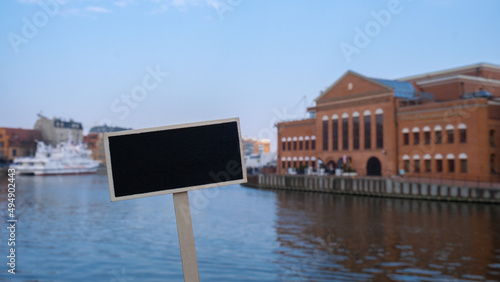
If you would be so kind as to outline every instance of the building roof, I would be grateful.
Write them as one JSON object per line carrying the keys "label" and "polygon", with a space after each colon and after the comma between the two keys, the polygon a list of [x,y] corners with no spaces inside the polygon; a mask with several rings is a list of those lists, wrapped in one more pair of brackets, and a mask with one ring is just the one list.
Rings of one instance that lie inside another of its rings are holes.
{"label": "building roof", "polygon": [[465,66],[439,71],[427,73],[419,75],[412,76],[400,78],[399,80],[407,81],[411,81],[428,78],[429,77],[433,77],[445,75],[449,73],[452,73],[459,72],[467,70],[480,68],[484,67],[492,69],[495,69],[500,71],[500,66],[498,65],[486,63],[479,63],[477,64],[476,64]]}
{"label": "building roof", "polygon": [[12,146],[17,146],[33,144],[35,140],[42,140],[42,135],[40,131],[38,130],[27,129],[15,128],[4,128],[6,133],[7,134],[9,138],[9,142],[11,142]]}
{"label": "building roof", "polygon": [[395,97],[400,98],[418,98],[418,92],[415,88],[411,82],[402,81],[396,80],[392,80],[373,78],[367,77],[352,71],[348,71],[334,83],[318,97],[314,100],[317,102],[331,89],[337,85],[339,81],[345,78],[348,74],[352,74],[359,77],[359,78],[367,80],[383,87],[389,90],[392,90]]}
{"label": "building roof", "polygon": [[394,93],[394,96],[398,98],[414,98],[417,96],[417,92],[412,83],[402,81],[394,80],[378,79],[372,78],[368,78],[375,81],[388,87],[393,89]]}
{"label": "building roof", "polygon": [[54,122],[54,127],[65,128],[78,129],[82,130],[83,128],[81,123],[73,121],[73,120],[68,121],[64,121],[61,119],[59,119],[55,118],[53,122]]}
{"label": "building roof", "polygon": [[105,125],[101,126],[95,126],[90,129],[89,133],[98,133],[115,132],[127,130],[130,130],[131,128],[112,127],[110,126]]}

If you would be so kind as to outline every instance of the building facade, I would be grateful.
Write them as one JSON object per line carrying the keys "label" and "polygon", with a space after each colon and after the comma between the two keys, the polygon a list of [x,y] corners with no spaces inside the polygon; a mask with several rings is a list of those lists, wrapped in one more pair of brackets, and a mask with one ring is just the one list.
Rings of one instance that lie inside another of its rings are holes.
{"label": "building facade", "polygon": [[251,154],[256,154],[269,153],[270,151],[270,140],[266,139],[260,139],[249,137],[243,137],[242,139],[244,148],[244,152],[246,156],[253,155]]}
{"label": "building facade", "polygon": [[104,144],[103,133],[110,132],[114,132],[126,130],[130,130],[132,128],[113,127],[105,125],[101,126],[93,126],[90,130],[88,135],[84,136],[83,141],[87,146],[88,149],[92,151],[92,156],[94,160],[99,161],[104,165],[106,165],[106,160],[105,155]]}
{"label": "building facade", "polygon": [[36,140],[43,141],[41,132],[39,130],[35,130],[15,128],[10,128],[0,127],[0,163],[7,164],[12,162],[16,157],[33,156],[36,151]]}
{"label": "building facade", "polygon": [[315,118],[278,123],[278,173],[286,173],[291,167],[300,171],[302,167],[323,168],[329,174],[341,167],[345,171],[354,171],[359,175],[378,175],[387,176],[399,174],[419,177],[490,181],[499,181],[500,158],[498,150],[500,123],[500,66],[488,64],[475,65],[395,80],[369,78],[350,71],[346,73],[316,99],[316,105],[308,110],[315,114]]}
{"label": "building facade", "polygon": [[39,114],[39,118],[35,124],[34,129],[39,130],[41,133],[47,145],[57,146],[58,143],[70,141],[77,143],[83,143],[83,128],[81,123],[72,120],[66,121],[57,118],[49,119],[44,116]]}

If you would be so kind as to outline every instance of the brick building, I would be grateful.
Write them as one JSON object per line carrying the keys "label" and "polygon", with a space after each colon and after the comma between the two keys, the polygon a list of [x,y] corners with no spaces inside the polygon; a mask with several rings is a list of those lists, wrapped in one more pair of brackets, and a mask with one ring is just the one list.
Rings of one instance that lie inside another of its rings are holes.
{"label": "brick building", "polygon": [[270,140],[266,139],[260,139],[249,137],[243,137],[242,140],[244,148],[245,154],[247,156],[254,154],[269,153],[270,151]]}
{"label": "brick building", "polygon": [[106,165],[106,161],[104,148],[104,144],[103,133],[110,132],[114,132],[126,130],[129,130],[130,128],[113,127],[105,125],[101,126],[95,126],[90,129],[89,134],[83,137],[83,141],[87,146],[88,149],[92,151],[92,159],[99,161],[104,165]]}
{"label": "brick building", "polygon": [[37,145],[35,140],[43,141],[41,132],[39,130],[35,130],[15,128],[0,127],[0,163],[10,163],[17,157],[32,156],[35,154]]}
{"label": "brick building", "polygon": [[488,64],[477,64],[469,66],[395,80],[370,78],[348,71],[315,100],[316,105],[308,109],[315,118],[278,123],[278,173],[285,173],[290,167],[298,169],[305,166],[320,167],[331,173],[337,168],[356,172],[360,175],[394,175],[400,173],[412,176],[453,179],[499,181],[500,155],[498,148],[500,141],[500,66]]}

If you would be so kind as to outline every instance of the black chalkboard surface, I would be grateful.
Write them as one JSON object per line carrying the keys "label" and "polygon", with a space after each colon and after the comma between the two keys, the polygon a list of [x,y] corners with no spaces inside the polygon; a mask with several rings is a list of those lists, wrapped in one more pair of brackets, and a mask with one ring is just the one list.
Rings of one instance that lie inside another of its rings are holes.
{"label": "black chalkboard surface", "polygon": [[106,133],[104,138],[111,200],[114,201],[200,189],[246,182],[246,170],[243,159],[239,118],[228,119],[162,127]]}

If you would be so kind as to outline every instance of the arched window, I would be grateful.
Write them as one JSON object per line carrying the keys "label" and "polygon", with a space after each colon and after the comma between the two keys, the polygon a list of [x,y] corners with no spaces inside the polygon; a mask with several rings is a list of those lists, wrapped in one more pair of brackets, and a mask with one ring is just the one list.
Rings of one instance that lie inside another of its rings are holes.
{"label": "arched window", "polygon": [[305,138],[305,150],[309,150],[309,142],[310,138],[311,137],[307,136]]}
{"label": "arched window", "polygon": [[420,141],[420,129],[418,127],[414,127],[412,130],[414,139],[414,145],[419,145]]}
{"label": "arched window", "polygon": [[462,143],[466,143],[467,141],[467,134],[466,129],[467,131],[467,126],[464,124],[462,123],[458,125],[459,133],[459,138],[460,138],[459,142]]}
{"label": "arched window", "polygon": [[420,173],[420,157],[419,155],[415,155],[413,156],[414,164],[414,172],[416,173]]}
{"label": "arched window", "polygon": [[455,172],[455,157],[452,153],[448,154],[446,158],[447,158],[448,166],[448,172],[453,173]]}
{"label": "arched window", "polygon": [[442,158],[443,158],[441,154],[436,154],[434,158],[435,158],[436,162],[436,172],[441,173],[443,171],[443,167]]}
{"label": "arched window", "polygon": [[359,144],[360,144],[359,138],[360,136],[360,127],[359,114],[357,111],[352,114],[353,126],[353,148],[354,150],[358,150],[360,146]]}
{"label": "arched window", "polygon": [[431,134],[430,132],[431,130],[429,126],[425,126],[423,129],[424,135],[424,144],[429,145],[431,141]]}
{"label": "arched window", "polygon": [[289,137],[288,136],[287,141],[288,146],[287,147],[288,151],[291,151],[291,147],[292,141],[291,137]]}
{"label": "arched window", "polygon": [[316,148],[316,136],[314,135],[312,136],[311,137],[311,150],[315,150]]}
{"label": "arched window", "polygon": [[282,151],[285,151],[286,149],[286,139],[284,136],[282,139]]}
{"label": "arched window", "polygon": [[365,110],[363,116],[364,114],[364,148],[367,149],[371,149],[371,113],[369,110]]}
{"label": "arched window", "polygon": [[460,172],[463,173],[467,173],[468,171],[467,155],[464,153],[460,153],[458,157],[460,161]]}
{"label": "arched window", "polygon": [[438,125],[437,124],[434,128],[435,134],[435,143],[438,144],[442,144],[442,127]]}
{"label": "arched window", "polygon": [[332,133],[333,137],[332,144],[332,150],[337,151],[338,149],[338,134],[339,136],[338,127],[338,115],[336,114],[335,113],[332,117]]}
{"label": "arched window", "polygon": [[405,172],[410,172],[410,157],[407,155],[405,155],[401,158],[403,159],[404,169]]}
{"label": "arched window", "polygon": [[423,172],[430,173],[431,171],[431,158],[430,154],[425,154],[423,158],[424,158],[424,167],[425,171]]}
{"label": "arched window", "polygon": [[296,151],[297,149],[297,139],[298,141],[297,137],[293,137],[292,141],[293,139],[293,150]]}
{"label": "arched window", "polygon": [[348,150],[349,148],[349,132],[348,127],[349,115],[346,113],[345,112],[342,116],[342,149],[344,150]]}
{"label": "arched window", "polygon": [[328,140],[329,136],[328,129],[328,118],[329,117],[325,116],[323,118],[323,132],[322,130],[323,136],[323,151],[327,151],[328,149]]}
{"label": "arched window", "polygon": [[403,135],[403,145],[409,145],[409,130],[408,128],[404,128],[402,131]]}
{"label": "arched window", "polygon": [[380,148],[379,149],[383,148],[383,110],[379,108],[380,109],[377,109],[375,113],[376,115],[376,148]]}
{"label": "arched window", "polygon": [[454,126],[450,124],[446,126],[447,142],[449,144],[455,143],[454,142]]}

